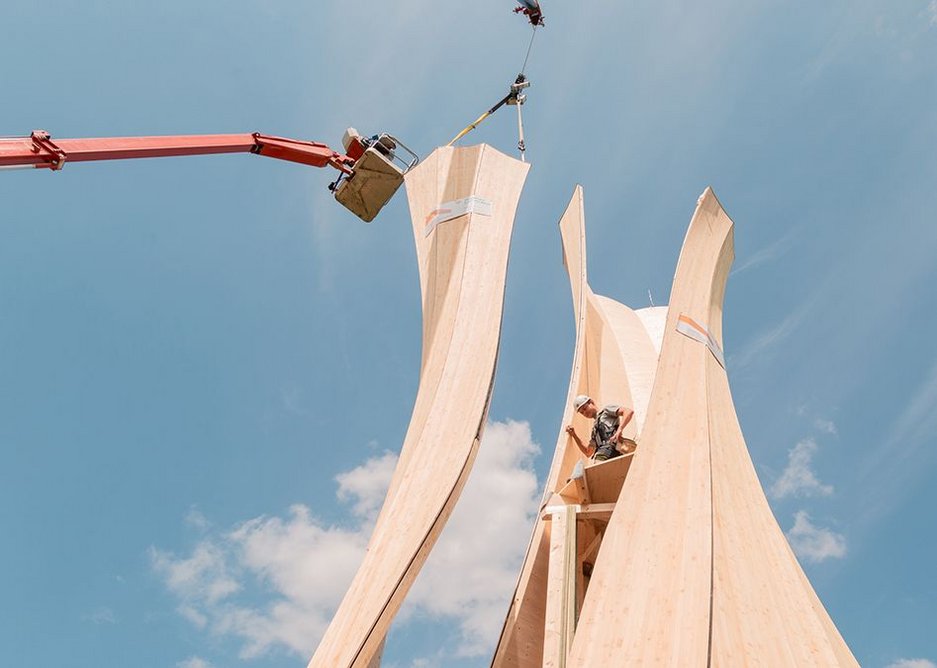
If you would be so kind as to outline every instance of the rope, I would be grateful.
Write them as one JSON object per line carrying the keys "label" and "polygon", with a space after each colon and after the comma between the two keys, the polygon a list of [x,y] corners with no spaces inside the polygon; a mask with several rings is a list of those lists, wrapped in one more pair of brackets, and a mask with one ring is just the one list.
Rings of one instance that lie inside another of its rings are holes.
{"label": "rope", "polygon": [[[524,135],[522,112],[523,103],[517,104],[518,126],[518,130],[519,138],[517,146],[520,153],[520,158],[522,162],[526,162],[525,152],[526,146]],[[521,70],[520,76],[524,76],[537,32],[538,25],[533,25],[532,32]]]}
{"label": "rope", "polygon": [[525,57],[520,73],[523,74],[525,73],[528,62],[531,52],[535,36],[536,36],[538,26],[533,26],[531,39],[530,40]]}
{"label": "rope", "polygon": [[[512,97],[517,95],[519,91],[512,88],[512,92],[506,96],[491,108],[480,116],[473,122],[468,125],[453,138],[446,146],[452,146],[475,128],[509,101]],[[524,137],[522,114],[521,107],[523,102],[517,102],[518,114],[518,130],[519,134],[518,149],[521,154],[521,160],[525,162],[525,153],[526,147]],[[531,37],[527,49],[521,70],[516,83],[519,83],[525,79],[525,73],[536,35],[538,26],[533,26]]]}

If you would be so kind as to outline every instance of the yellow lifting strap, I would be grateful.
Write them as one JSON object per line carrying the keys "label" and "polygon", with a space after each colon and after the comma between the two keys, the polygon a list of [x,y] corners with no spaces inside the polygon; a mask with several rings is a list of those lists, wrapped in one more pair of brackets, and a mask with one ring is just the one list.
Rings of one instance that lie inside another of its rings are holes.
{"label": "yellow lifting strap", "polygon": [[519,74],[515,81],[511,86],[509,93],[488,110],[467,126],[452,139],[446,146],[451,146],[470,132],[499,109],[506,104],[518,105],[522,105],[526,99],[525,95],[520,94],[523,89],[529,87],[530,83],[524,74]]}
{"label": "yellow lifting strap", "polygon": [[516,105],[518,109],[518,123],[519,137],[518,148],[521,154],[521,159],[524,160],[526,145],[525,146],[521,108],[527,97],[521,94],[522,90],[530,86],[529,81],[525,75],[526,68],[530,55],[536,33],[537,26],[535,24],[528,46],[521,72],[511,86],[508,94],[491,108],[457,134],[446,146],[451,146],[464,137],[505,104]]}
{"label": "yellow lifting strap", "polygon": [[451,146],[475,128],[499,108],[504,104],[505,100],[503,100],[481,115],[472,123],[467,126],[454,137],[446,146]]}

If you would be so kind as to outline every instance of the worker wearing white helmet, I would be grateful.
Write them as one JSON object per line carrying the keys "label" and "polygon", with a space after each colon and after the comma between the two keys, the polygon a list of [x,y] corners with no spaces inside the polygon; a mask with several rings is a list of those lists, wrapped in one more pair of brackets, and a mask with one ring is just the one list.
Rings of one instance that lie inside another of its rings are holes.
{"label": "worker wearing white helmet", "polygon": [[632,409],[617,405],[608,405],[599,410],[592,398],[587,395],[578,395],[573,402],[574,409],[583,416],[594,420],[593,426],[588,446],[584,445],[571,424],[566,427],[566,431],[574,440],[578,448],[586,457],[590,457],[597,461],[603,461],[617,457],[622,454],[622,449],[629,451],[633,450],[633,442],[622,438],[622,432],[625,426],[632,420],[634,413]]}

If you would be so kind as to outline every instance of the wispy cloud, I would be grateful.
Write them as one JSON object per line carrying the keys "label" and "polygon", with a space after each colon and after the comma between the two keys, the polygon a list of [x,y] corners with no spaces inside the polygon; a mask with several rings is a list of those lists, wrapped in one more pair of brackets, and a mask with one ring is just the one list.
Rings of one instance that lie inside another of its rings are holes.
{"label": "wispy cloud", "polygon": [[771,488],[771,493],[774,498],[781,499],[792,496],[798,497],[823,496],[830,496],[833,491],[833,486],[821,483],[812,469],[812,459],[818,447],[816,441],[812,439],[806,439],[797,443],[789,452],[787,466],[781,475]]}
{"label": "wispy cloud", "polygon": [[846,541],[844,536],[828,529],[816,526],[811,522],[807,511],[798,511],[795,515],[795,524],[786,534],[793,550],[800,557],[810,562],[818,563],[833,558],[843,558],[846,553]]}
{"label": "wispy cloud", "polygon": [[402,664],[397,662],[383,663],[383,668],[443,668],[444,664],[443,656],[435,656],[433,657],[424,657],[416,658],[411,661]]}
{"label": "wispy cloud", "polygon": [[210,528],[210,522],[204,514],[193,506],[185,515],[184,520],[187,525],[200,531],[204,531]]}
{"label": "wispy cloud", "polygon": [[203,629],[208,625],[208,617],[192,606],[183,604],[178,607],[177,611],[180,615],[198,628]]}
{"label": "wispy cloud", "polygon": [[[885,668],[937,668],[937,664],[927,659],[918,658],[916,659],[899,659],[891,663]],[[931,5],[937,12],[937,2],[932,2]]]}
{"label": "wispy cloud", "polygon": [[822,433],[833,435],[838,435],[838,430],[836,425],[833,421],[821,418],[815,418],[813,423],[815,428]]}
{"label": "wispy cloud", "polygon": [[[894,435],[892,440],[898,443],[918,442],[932,435],[937,427],[937,362],[931,368],[928,375],[915,392],[911,400],[896,422],[892,431]],[[907,451],[897,454],[907,456]]]}
{"label": "wispy cloud", "polygon": [[82,616],[82,619],[97,625],[101,625],[106,624],[111,625],[119,623],[117,617],[113,610],[107,607],[100,607]]}
{"label": "wispy cloud", "polygon": [[762,248],[749,256],[746,260],[735,267],[731,272],[730,276],[734,277],[744,272],[759,266],[770,262],[781,257],[792,247],[795,236],[795,230],[791,231],[767,246]]}
{"label": "wispy cloud", "polygon": [[927,8],[927,13],[929,18],[929,22],[931,26],[937,26],[937,0],[931,0]]}
{"label": "wispy cloud", "polygon": [[176,664],[177,668],[213,668],[212,664],[206,660],[196,656],[193,656],[185,660],[181,661]]}
{"label": "wispy cloud", "polygon": [[872,491],[867,501],[867,510],[862,519],[867,522],[888,512],[902,497],[902,490],[908,488],[908,483],[929,469],[935,456],[932,446],[937,428],[937,362],[935,362],[926,376],[912,393],[904,409],[887,431],[889,437],[878,445],[874,451],[864,458],[859,482]]}
{"label": "wispy cloud", "polygon": [[281,402],[284,410],[288,413],[299,415],[304,415],[309,413],[304,406],[302,391],[299,387],[293,385],[281,388],[280,393]]}
{"label": "wispy cloud", "polygon": [[786,316],[777,324],[765,331],[743,346],[739,352],[729,356],[728,364],[734,371],[748,366],[757,360],[770,354],[779,344],[790,336],[804,321],[806,317],[810,312],[816,300],[812,299],[804,302],[797,308]]}
{"label": "wispy cloud", "polygon": [[[187,556],[176,556],[155,548],[151,550],[152,566],[179,600],[177,612],[196,627],[239,642],[241,658],[252,658],[280,649],[309,658],[358,567],[373,526],[373,518],[384,497],[397,458],[387,452],[337,477],[339,499],[350,505],[355,519],[351,528],[325,525],[305,505],[294,505],[286,517],[260,517],[243,522],[230,531],[208,533]],[[487,652],[496,637],[523,552],[537,501],[537,481],[531,463],[538,450],[526,423],[512,422],[489,424],[472,475],[449,522],[412,591],[400,621],[420,616],[454,622],[458,631],[456,656],[474,656]],[[446,664],[426,657],[413,660],[412,668]]]}

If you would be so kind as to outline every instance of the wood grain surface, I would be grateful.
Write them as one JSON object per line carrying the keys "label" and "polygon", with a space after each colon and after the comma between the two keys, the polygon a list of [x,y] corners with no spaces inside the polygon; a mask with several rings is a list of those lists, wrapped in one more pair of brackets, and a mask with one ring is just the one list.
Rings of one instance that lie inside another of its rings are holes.
{"label": "wood grain surface", "polygon": [[[308,667],[312,668],[365,668],[379,650],[391,622],[452,511],[477,454],[491,395],[500,335],[506,267],[516,208],[529,166],[483,145],[470,147],[437,149],[405,178],[419,266],[423,308],[423,348],[420,383],[410,423],[396,469],[361,565]],[[451,202],[472,196],[490,206],[489,216],[477,211],[439,222]]]}

